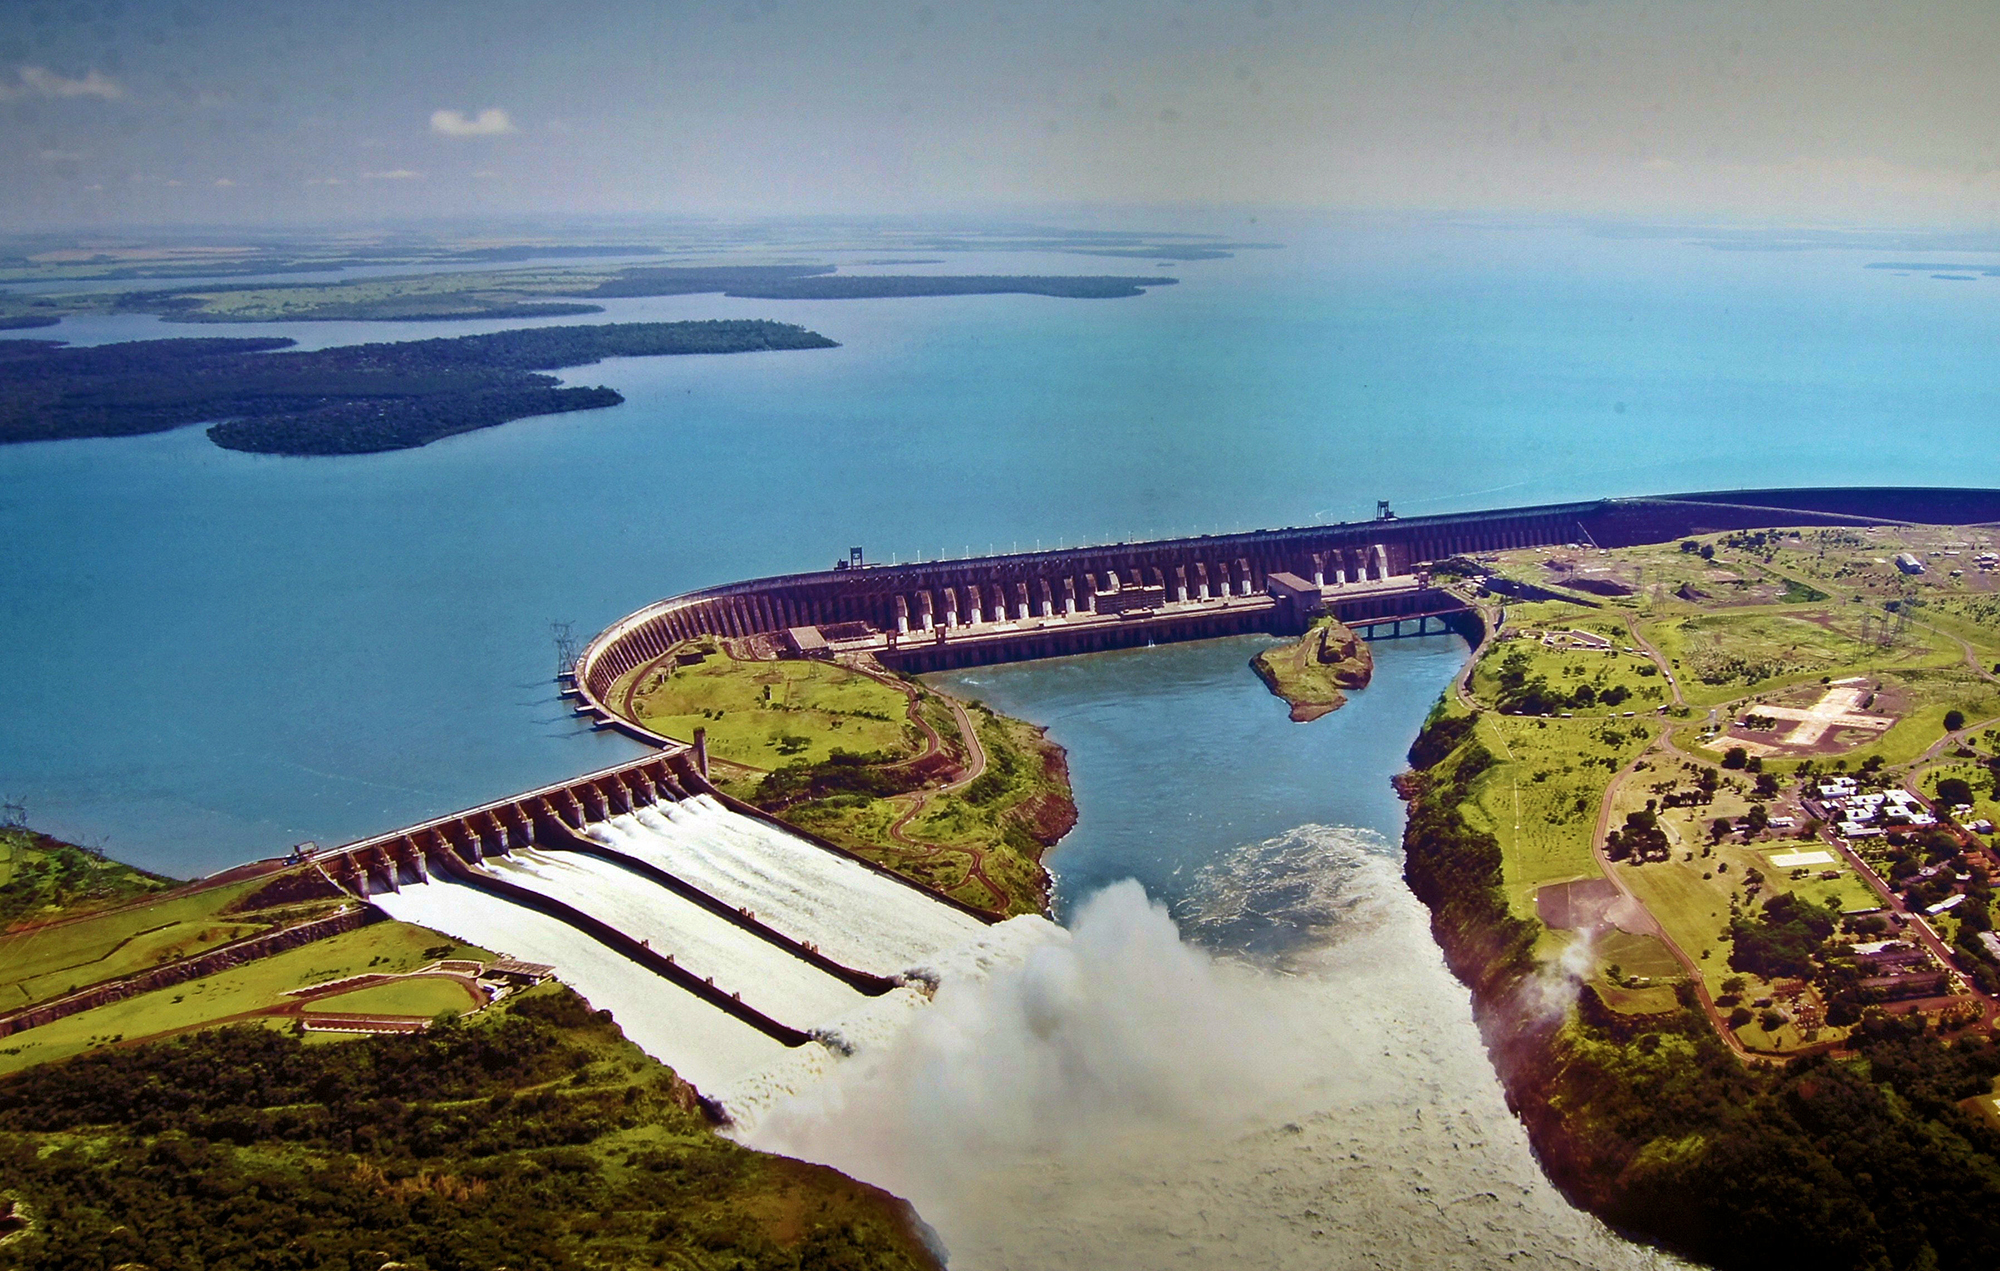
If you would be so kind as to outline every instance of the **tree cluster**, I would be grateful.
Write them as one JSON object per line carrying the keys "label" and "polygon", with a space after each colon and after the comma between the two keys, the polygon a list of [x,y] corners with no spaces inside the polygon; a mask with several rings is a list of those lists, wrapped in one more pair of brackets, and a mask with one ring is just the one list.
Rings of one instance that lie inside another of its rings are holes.
{"label": "tree cluster", "polygon": [[77,348],[50,341],[0,340],[0,442],[134,435],[220,419],[208,435],[225,448],[279,454],[349,454],[419,446],[442,437],[531,415],[601,407],[624,400],[610,388],[562,388],[553,377],[533,372],[585,365],[609,357],[825,348],[835,343],[796,325],[754,320],[557,326],[457,337],[282,353],[293,341],[278,338],[154,340]]}
{"label": "tree cluster", "polygon": [[1837,925],[1839,915],[1835,910],[1801,899],[1788,892],[1780,892],[1766,899],[1759,913],[1733,916],[1730,926],[1732,950],[1728,964],[1734,969],[1749,972],[1768,980],[1783,978],[1811,979],[1816,969],[1814,958]]}
{"label": "tree cluster", "polygon": [[1594,684],[1585,683],[1569,690],[1551,686],[1544,676],[1530,673],[1530,660],[1518,648],[1503,659],[1496,675],[1498,691],[1496,703],[1502,714],[1525,715],[1553,714],[1571,710],[1618,706],[1630,697],[1630,691],[1623,685],[1614,684],[1600,691]]}
{"label": "tree cluster", "polygon": [[1606,855],[1614,861],[1631,860],[1640,863],[1665,861],[1671,856],[1671,847],[1666,834],[1659,824],[1654,801],[1649,800],[1646,809],[1627,813],[1623,829],[1609,830],[1605,840]]}
{"label": "tree cluster", "polygon": [[[649,1075],[602,1059],[618,1038],[608,1019],[565,991],[523,998],[494,1023],[438,1025],[425,1034],[317,1046],[259,1027],[237,1027],[40,1066],[0,1081],[0,1200],[22,1205],[30,1225],[4,1252],[7,1265],[39,1270],[143,1265],[156,1271],[403,1267],[416,1271],[475,1271],[637,1265],[773,1268],[907,1268],[924,1264],[885,1198],[824,1170],[749,1152],[710,1134],[687,1089],[661,1068]],[[785,1194],[802,1202],[802,1230],[774,1220],[773,1196]]]}

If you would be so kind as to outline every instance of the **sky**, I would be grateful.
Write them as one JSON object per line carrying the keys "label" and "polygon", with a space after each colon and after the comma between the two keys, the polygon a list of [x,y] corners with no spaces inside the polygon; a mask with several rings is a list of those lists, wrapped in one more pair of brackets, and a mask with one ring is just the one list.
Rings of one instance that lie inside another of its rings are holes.
{"label": "sky", "polygon": [[826,214],[1132,206],[1412,209],[1732,218],[1790,223],[1994,225],[2000,214],[2000,5],[1991,0],[1644,1],[1100,0],[877,0],[563,0],[318,0],[0,0],[0,229],[131,223],[297,224],[472,214]]}

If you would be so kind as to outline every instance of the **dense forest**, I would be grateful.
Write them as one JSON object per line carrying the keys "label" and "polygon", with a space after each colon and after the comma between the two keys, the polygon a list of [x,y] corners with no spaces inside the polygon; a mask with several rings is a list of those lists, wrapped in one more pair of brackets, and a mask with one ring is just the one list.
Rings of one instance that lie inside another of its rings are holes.
{"label": "dense forest", "polygon": [[822,1168],[741,1148],[713,1134],[691,1089],[625,1042],[608,1016],[559,988],[539,990],[470,1022],[442,1019],[426,1033],[319,1045],[261,1027],[238,1026],[41,1065],[0,1082],[0,1235],[0,1267],[86,1269],[144,1265],[152,1271],[398,1267],[419,1271],[655,1266],[778,1269],[920,1268],[935,1265],[902,1202]]}
{"label": "dense forest", "polygon": [[133,435],[218,419],[210,437],[225,448],[275,454],[346,454],[414,447],[450,435],[533,415],[612,405],[624,400],[610,388],[563,388],[541,371],[585,365],[607,357],[827,348],[835,342],[795,325],[753,320],[538,327],[466,337],[340,347],[308,352],[280,352],[293,342],[281,338],[156,340],[83,347],[38,340],[0,340],[0,442]]}
{"label": "dense forest", "polygon": [[[1477,775],[1495,762],[1466,717],[1439,709],[1414,745],[1402,787],[1411,804],[1405,836],[1407,878],[1432,912],[1433,928],[1455,972],[1474,989],[1489,1046],[1545,1165],[1571,1198],[1628,1231],[1718,1267],[1936,1268],[1964,1271],[2000,1265],[2000,1133],[1959,1103],[1989,1090],[2000,1069],[2000,1049],[1978,1035],[1952,1042],[1927,1031],[1923,1018],[1865,1010],[1848,1054],[1797,1059],[1782,1067],[1745,1067],[1724,1047],[1685,989],[1678,1010],[1662,1015],[1624,1017],[1607,1009],[1588,985],[1568,1015],[1547,1012],[1548,987],[1532,956],[1536,926],[1511,914],[1502,886],[1500,846],[1461,814]],[[1820,915],[1766,915],[1779,928],[1795,916],[1809,935]],[[1775,937],[1754,948],[1783,952]]]}

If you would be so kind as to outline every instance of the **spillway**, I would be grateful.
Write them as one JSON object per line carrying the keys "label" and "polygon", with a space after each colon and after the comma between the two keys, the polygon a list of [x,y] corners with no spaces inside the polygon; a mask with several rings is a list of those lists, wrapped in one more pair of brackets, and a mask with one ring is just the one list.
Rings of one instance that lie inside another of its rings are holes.
{"label": "spillway", "polygon": [[974,917],[941,904],[917,889],[817,847],[770,824],[732,813],[705,795],[638,810],[593,824],[585,831],[593,840],[673,874],[728,905],[753,911],[758,920],[797,940],[810,943],[835,962],[879,975],[895,976],[926,962],[940,951],[977,937],[985,926]]}
{"label": "spillway", "polygon": [[901,1033],[938,983],[983,978],[997,967],[1016,964],[1057,930],[1036,916],[994,925],[906,881],[701,794],[685,796],[681,782],[701,787],[694,774],[649,758],[636,765],[650,780],[611,769],[559,790],[537,792],[347,848],[346,877],[377,880],[369,899],[391,916],[506,955],[546,964],[596,1007],[609,1009],[634,1042],[671,1067],[748,1128],[777,1100],[815,1084],[847,1056],[879,1049]]}
{"label": "spillway", "polygon": [[863,996],[853,988],[788,951],[614,863],[580,853],[526,850],[488,861],[488,867],[505,878],[589,914],[673,960],[679,966],[778,1021],[808,1032],[818,1022],[859,1006]]}
{"label": "spillway", "polygon": [[743,1074],[779,1063],[789,1050],[783,1044],[698,998],[667,985],[657,975],[559,920],[467,885],[439,877],[432,882],[374,896],[372,902],[395,919],[429,928],[493,951],[557,967],[560,978],[597,1007],[610,1009],[629,1038],[703,1091],[714,1089]]}

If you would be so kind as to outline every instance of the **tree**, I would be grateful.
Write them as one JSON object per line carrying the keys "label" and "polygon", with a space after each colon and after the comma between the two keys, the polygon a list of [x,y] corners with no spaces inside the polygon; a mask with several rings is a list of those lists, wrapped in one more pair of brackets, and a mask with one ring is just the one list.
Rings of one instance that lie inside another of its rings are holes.
{"label": "tree", "polygon": [[1947,777],[1939,780],[1937,784],[1937,799],[1948,807],[1961,804],[1970,804],[1973,800],[1973,792],[1969,782],[1962,778],[1954,777]]}
{"label": "tree", "polygon": [[1711,842],[1717,843],[1734,832],[1734,824],[1728,817],[1718,816],[1713,821],[1710,828]]}
{"label": "tree", "polygon": [[1745,827],[1750,834],[1760,834],[1768,827],[1769,821],[1768,809],[1764,804],[1758,803],[1751,806],[1744,820]]}
{"label": "tree", "polygon": [[1720,765],[1725,769],[1738,770],[1745,768],[1748,760],[1748,754],[1745,748],[1737,746],[1729,748],[1725,753]]}
{"label": "tree", "polygon": [[1730,929],[1733,946],[1729,961],[1731,969],[1752,972],[1768,980],[1789,976],[1808,977],[1813,973],[1812,957],[1836,926],[1838,915],[1833,908],[1797,898],[1793,893],[1780,892],[1763,903],[1761,915],[1732,917]]}
{"label": "tree", "polygon": [[1944,717],[1943,726],[1947,732],[1956,732],[1965,726],[1966,718],[1962,710],[1954,708],[1948,711]]}
{"label": "tree", "polygon": [[1774,773],[1766,772],[1759,772],[1756,778],[1754,794],[1762,798],[1770,798],[1778,795],[1780,788],[1778,778]]}

